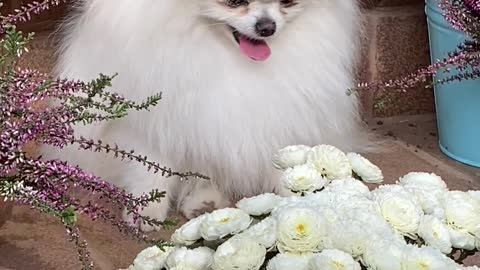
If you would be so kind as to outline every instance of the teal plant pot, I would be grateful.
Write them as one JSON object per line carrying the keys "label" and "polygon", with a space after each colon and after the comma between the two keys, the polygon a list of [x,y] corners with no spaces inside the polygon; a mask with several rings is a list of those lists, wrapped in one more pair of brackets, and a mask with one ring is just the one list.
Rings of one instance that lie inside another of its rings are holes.
{"label": "teal plant pot", "polygon": [[[467,81],[455,82],[443,85],[435,85],[434,90],[439,140],[439,145],[442,152],[454,160],[476,167],[480,167],[480,80],[465,80]],[[447,57],[447,53],[456,49],[456,47],[468,38],[465,34],[454,29],[443,16],[441,10],[438,6],[438,0],[426,0],[426,6],[425,11],[427,16],[430,46],[430,51],[432,62]],[[439,73],[437,79],[450,75]]]}

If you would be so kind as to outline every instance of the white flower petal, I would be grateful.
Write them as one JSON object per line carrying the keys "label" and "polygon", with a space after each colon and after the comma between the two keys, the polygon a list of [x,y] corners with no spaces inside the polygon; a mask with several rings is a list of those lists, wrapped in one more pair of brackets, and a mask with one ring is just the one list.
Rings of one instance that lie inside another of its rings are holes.
{"label": "white flower petal", "polygon": [[409,247],[409,252],[405,253],[402,263],[402,270],[455,270],[455,265],[443,254],[437,249],[432,247],[427,246],[423,246],[419,248],[415,246],[411,246],[413,247]]}
{"label": "white flower petal", "polygon": [[269,216],[263,220],[247,229],[247,230],[240,234],[236,235],[242,237],[247,237],[251,239],[255,239],[258,242],[263,245],[268,249],[275,245],[277,238],[276,234],[277,228],[277,223],[275,218]]}
{"label": "white flower petal", "polygon": [[190,245],[194,243],[198,240],[202,238],[200,231],[200,228],[202,223],[205,219],[208,214],[205,214],[193,219],[192,219],[176,230],[172,235],[171,239],[173,243],[185,245]]}
{"label": "white flower petal", "polygon": [[438,189],[446,191],[448,187],[441,177],[433,173],[419,172],[410,172],[399,179],[399,185],[420,188],[434,189]]}
{"label": "white flower petal", "polygon": [[347,198],[341,198],[336,202],[336,206],[337,210],[341,213],[350,212],[355,209],[358,209],[366,211],[371,213],[380,215],[381,213],[380,205],[376,202],[378,201],[371,200],[363,196],[350,196]]}
{"label": "white flower petal", "polygon": [[469,194],[470,193],[459,191],[450,191],[445,195],[444,202],[444,207],[446,220],[448,225],[452,228],[458,231],[473,234],[477,234],[480,227],[480,203]]}
{"label": "white flower petal", "polygon": [[167,258],[166,263],[167,269],[180,269],[203,270],[208,269],[212,264],[214,251],[206,247],[200,247],[193,249],[188,249],[185,247],[180,247],[171,252]]}
{"label": "white flower petal", "polygon": [[479,203],[480,203],[480,190],[471,190],[467,191],[468,194]]}
{"label": "white flower petal", "polygon": [[449,232],[452,243],[452,247],[459,249],[472,250],[476,249],[475,237],[469,233],[458,231],[452,228],[448,227]]}
{"label": "white flower petal", "polygon": [[253,216],[259,216],[269,214],[276,206],[280,200],[279,196],[271,193],[262,194],[254,197],[249,198],[245,198],[237,202],[236,206],[240,209]]}
{"label": "white flower petal", "polygon": [[391,241],[395,241],[403,243],[405,242],[401,236],[395,232],[393,228],[388,224],[380,214],[376,214],[371,212],[360,209],[352,209],[351,211],[343,213],[345,215],[342,217],[359,223],[361,227],[365,230],[371,235],[379,236],[383,239],[390,239]]}
{"label": "white flower petal", "polygon": [[459,270],[480,270],[480,268],[477,266],[460,266],[456,269]]}
{"label": "white flower petal", "polygon": [[401,234],[409,237],[415,239],[418,228],[423,212],[420,206],[414,196],[403,188],[403,187],[395,185],[389,185],[387,186],[381,186],[372,192],[374,198],[378,203],[383,217],[395,230]]}
{"label": "white flower petal", "polygon": [[224,237],[228,235],[235,234],[242,231],[246,229],[251,225],[252,219],[247,213],[242,210],[234,208],[226,208],[222,209],[216,210],[206,216],[200,227],[200,233],[202,237],[206,240],[211,241],[219,239]]}
{"label": "white flower petal", "polygon": [[316,211],[309,208],[295,208],[287,208],[280,212],[277,218],[277,236],[278,238],[277,247],[281,253],[307,253],[319,251],[323,248],[327,235],[326,220]]}
{"label": "white flower petal", "polygon": [[361,155],[356,153],[347,153],[347,156],[350,162],[352,169],[364,182],[371,183],[381,183],[384,179],[383,174],[379,167],[375,165],[367,159]]}
{"label": "white flower petal", "polygon": [[361,270],[360,264],[353,259],[351,255],[345,252],[339,250],[331,249],[329,250],[325,250],[318,254],[312,257],[309,264],[309,270]]}
{"label": "white flower petal", "polygon": [[418,172],[412,172],[405,175],[399,179],[398,184],[402,186],[407,190],[413,194],[414,194],[418,201],[421,205],[424,212],[427,214],[435,215],[443,220],[444,218],[444,211],[440,209],[442,208],[441,202],[442,202],[445,194],[448,190],[446,184],[441,177],[437,175],[432,173]]}
{"label": "white flower petal", "polygon": [[265,247],[259,243],[251,239],[245,238],[232,238],[218,247],[214,255],[214,262],[212,268],[214,270],[258,270],[263,264],[265,259],[266,251]]}
{"label": "white flower petal", "polygon": [[368,197],[370,195],[370,191],[368,187],[363,183],[353,178],[346,178],[344,179],[337,179],[332,181],[325,187],[325,191],[329,191],[335,193],[343,194],[360,195]]}
{"label": "white flower petal", "polygon": [[304,164],[285,170],[281,177],[281,181],[284,187],[289,190],[293,192],[304,193],[311,193],[324,187],[324,185],[328,183],[327,179],[324,179],[319,173],[313,165],[309,164]]}
{"label": "white flower petal", "polygon": [[308,268],[310,259],[313,255],[309,253],[307,254],[300,254],[288,253],[284,254],[280,253],[273,258],[268,262],[266,270],[308,270],[311,268]]}
{"label": "white flower petal", "polygon": [[172,247],[165,247],[163,252],[158,246],[153,246],[147,248],[143,250],[138,254],[134,260],[132,265],[135,270],[158,270],[164,268],[166,260],[169,255],[176,248]]}
{"label": "white flower petal", "polygon": [[362,223],[355,220],[349,219],[344,219],[340,222],[338,222],[330,229],[329,234],[331,241],[331,249],[337,249],[346,252],[355,258],[357,258],[362,255],[371,236],[370,232],[364,228]]}
{"label": "white flower petal", "polygon": [[337,200],[338,194],[340,193],[334,193],[329,191],[323,190],[322,192],[318,192],[313,194],[309,194],[303,197],[304,203],[305,201],[305,206],[309,206],[308,205],[312,206],[313,204],[313,208],[321,207],[325,206],[326,207],[332,206]]}
{"label": "white flower petal", "polygon": [[273,162],[274,166],[278,169],[285,169],[304,164],[307,159],[307,155],[310,150],[310,147],[303,145],[295,145],[291,146],[288,146],[280,150],[274,155]]}
{"label": "white flower petal", "polygon": [[318,194],[322,194],[323,192],[319,193],[311,194],[301,197],[297,196],[283,197],[281,199],[278,203],[277,205],[271,213],[271,216],[276,217],[278,217],[279,213],[280,212],[288,208],[296,207],[307,208],[311,208],[316,211],[318,204],[313,201],[311,196],[314,196]]}
{"label": "white flower petal", "polygon": [[378,238],[372,238],[367,245],[364,253],[362,257],[362,263],[370,269],[373,270],[402,270],[402,262],[405,255],[404,254],[408,252],[406,245],[396,242],[392,242],[388,240],[382,240]]}
{"label": "white flower petal", "polygon": [[407,185],[408,186],[404,186],[406,190],[414,195],[416,199],[421,205],[423,211],[427,214],[434,215],[438,217],[442,220],[444,220],[445,216],[442,203],[445,195],[446,191],[440,189],[420,187],[416,187]]}
{"label": "white flower petal", "polygon": [[319,173],[331,180],[348,178],[352,177],[352,168],[349,160],[344,152],[333,146],[329,145],[318,145],[313,147],[309,153],[307,158],[307,162],[313,164]]}
{"label": "white flower petal", "polygon": [[425,242],[428,245],[438,249],[443,253],[448,254],[452,251],[452,244],[449,231],[448,226],[435,217],[430,215],[426,215],[422,217],[418,230],[418,234]]}

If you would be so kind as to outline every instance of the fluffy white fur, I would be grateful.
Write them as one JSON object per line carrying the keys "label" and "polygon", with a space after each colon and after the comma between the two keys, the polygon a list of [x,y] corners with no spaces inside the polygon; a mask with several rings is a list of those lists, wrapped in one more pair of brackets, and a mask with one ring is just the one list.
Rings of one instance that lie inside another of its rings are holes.
{"label": "fluffy white fur", "polygon": [[[178,171],[193,170],[212,176],[216,192],[209,183],[194,180],[184,183],[149,173],[138,164],[131,162],[126,165],[103,154],[73,151],[72,147],[59,152],[45,147],[45,156],[65,159],[137,194],[156,188],[167,191],[175,205],[167,200],[146,209],[143,213],[163,220],[171,206],[179,207],[188,217],[192,217],[203,202],[214,201],[216,207],[224,207],[231,201],[244,197],[277,190],[277,178],[270,159],[280,147],[293,144],[332,144],[346,151],[357,150],[368,142],[358,114],[357,98],[345,94],[346,89],[352,86],[357,43],[359,35],[359,14],[356,0],[297,0],[298,4],[286,11],[277,0],[257,0],[241,11],[226,8],[220,0],[84,0],[65,27],[57,70],[59,76],[84,80],[96,78],[99,73],[110,74],[119,73],[111,89],[133,100],[141,100],[154,93],[162,91],[164,99],[152,112],[134,112],[124,120],[103,124],[76,127],[78,133],[91,138],[100,138],[106,142],[116,142],[122,147],[135,150]],[[273,53],[266,62],[254,62],[241,53],[227,24],[232,25],[244,34],[257,38],[252,30],[255,20],[264,13],[275,19],[278,29],[274,36],[266,39]]]}

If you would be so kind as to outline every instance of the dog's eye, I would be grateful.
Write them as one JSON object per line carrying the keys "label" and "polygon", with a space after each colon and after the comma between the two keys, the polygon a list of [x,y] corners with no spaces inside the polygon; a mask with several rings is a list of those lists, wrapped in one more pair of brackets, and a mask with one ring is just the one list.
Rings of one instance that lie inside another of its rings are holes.
{"label": "dog's eye", "polygon": [[248,0],[228,0],[224,2],[226,3],[226,5],[230,7],[235,7],[233,8],[246,5],[250,4]]}
{"label": "dog's eye", "polygon": [[293,0],[280,0],[281,5],[283,5],[285,7],[290,7],[296,5],[296,2]]}

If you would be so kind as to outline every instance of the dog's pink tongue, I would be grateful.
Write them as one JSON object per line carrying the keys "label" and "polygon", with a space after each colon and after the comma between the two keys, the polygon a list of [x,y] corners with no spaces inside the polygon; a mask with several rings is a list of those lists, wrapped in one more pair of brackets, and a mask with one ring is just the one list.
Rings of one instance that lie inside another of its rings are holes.
{"label": "dog's pink tongue", "polygon": [[271,52],[270,48],[265,41],[253,41],[245,37],[241,36],[239,38],[239,43],[241,51],[249,57],[254,60],[259,61],[264,61],[270,56]]}

